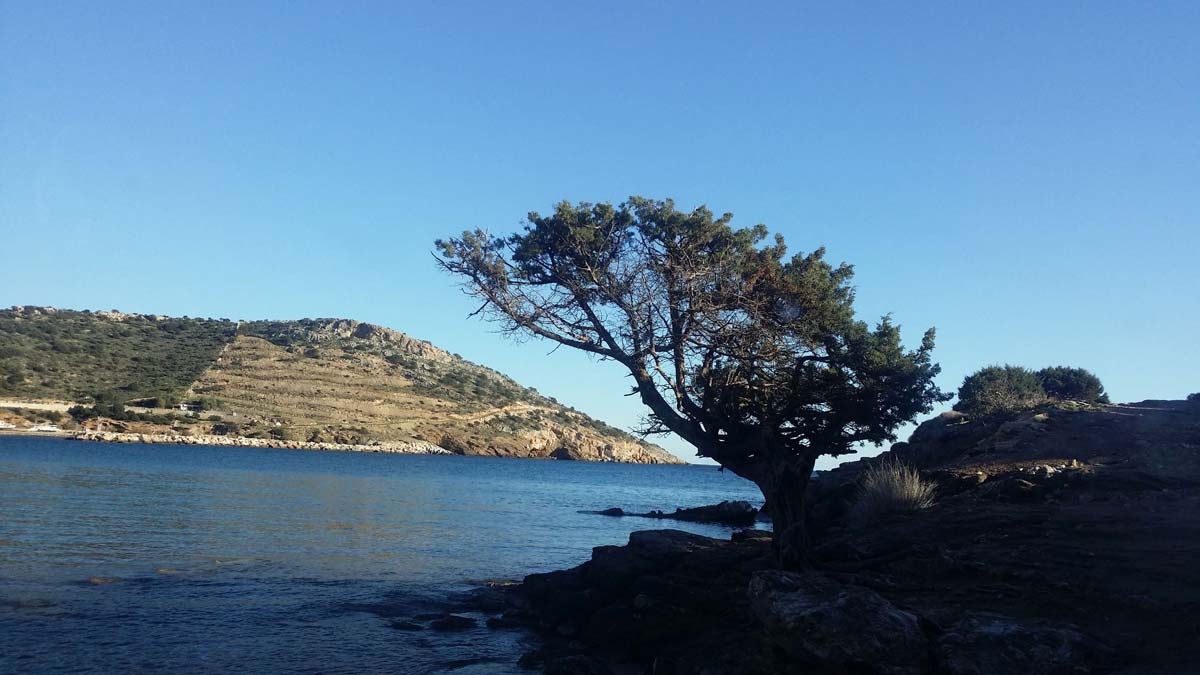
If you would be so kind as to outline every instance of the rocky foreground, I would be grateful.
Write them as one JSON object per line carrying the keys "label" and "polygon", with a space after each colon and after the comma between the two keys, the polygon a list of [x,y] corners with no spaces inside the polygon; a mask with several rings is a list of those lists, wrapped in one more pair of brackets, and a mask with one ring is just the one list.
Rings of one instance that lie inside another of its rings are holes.
{"label": "rocky foreground", "polygon": [[856,462],[822,476],[813,488],[814,569],[803,573],[773,570],[767,534],[750,531],[725,541],[669,530],[635,532],[626,546],[595,548],[591,560],[573,569],[530,576],[514,587],[481,591],[493,627],[528,626],[544,637],[544,647],[523,656],[522,664],[549,673],[898,673],[1200,673],[1200,404],[1152,400],[1134,405],[1048,408],[1001,420],[970,420],[952,412],[926,423],[887,454],[911,464],[939,485],[939,501],[930,509],[863,523],[851,518],[860,472],[878,459]]}

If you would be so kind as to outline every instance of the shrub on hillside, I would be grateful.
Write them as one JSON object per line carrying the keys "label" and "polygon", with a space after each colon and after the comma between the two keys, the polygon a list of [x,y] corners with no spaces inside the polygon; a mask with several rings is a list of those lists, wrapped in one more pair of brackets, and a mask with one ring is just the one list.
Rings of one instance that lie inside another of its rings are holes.
{"label": "shrub on hillside", "polygon": [[1187,401],[1192,402],[1200,402],[1200,392],[1196,392],[1188,395],[1187,397]]}
{"label": "shrub on hillside", "polygon": [[1108,403],[1109,399],[1099,378],[1088,370],[1074,367],[1057,366],[1043,369],[1035,373],[1042,386],[1046,395],[1055,399],[1077,401],[1092,403]]}
{"label": "shrub on hillside", "polygon": [[870,524],[890,514],[905,513],[921,510],[933,506],[935,486],[921,477],[918,471],[898,461],[885,460],[867,469],[862,477],[857,500],[850,514],[851,522],[858,526]]}
{"label": "shrub on hillside", "polygon": [[211,433],[215,435],[227,436],[232,435],[237,435],[241,430],[238,424],[230,422],[225,422],[214,424],[211,429]]}
{"label": "shrub on hillside", "polygon": [[1004,366],[988,366],[966,377],[958,391],[958,402],[954,405],[954,409],[969,414],[987,415],[1031,408],[1046,400],[1046,394],[1041,382],[1035,373],[1023,367],[1006,365]]}

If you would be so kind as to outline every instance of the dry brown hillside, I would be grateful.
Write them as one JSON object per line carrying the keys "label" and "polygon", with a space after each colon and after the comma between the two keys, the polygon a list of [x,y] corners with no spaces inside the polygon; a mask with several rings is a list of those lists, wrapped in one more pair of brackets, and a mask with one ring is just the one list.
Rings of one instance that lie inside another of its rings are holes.
{"label": "dry brown hillside", "polygon": [[[425,441],[459,454],[651,463],[681,463],[664,450],[556,402],[498,372],[400,332],[370,324],[343,319],[238,322],[105,312],[81,312],[33,306],[0,311],[0,397],[19,401],[48,400],[83,404],[72,415],[80,426],[108,431],[191,436],[213,435],[365,445],[398,441]],[[179,403],[201,411],[178,411]]]}
{"label": "dry brown hillside", "polygon": [[[192,387],[193,394],[215,398],[227,422],[251,420],[272,426],[277,423],[297,440],[361,443],[373,441],[425,440],[462,454],[614,461],[661,462],[673,459],[656,447],[638,441],[521,388],[503,377],[454,358],[391,360],[370,351],[332,345],[300,348],[279,346],[263,338],[239,335]],[[453,386],[458,381],[469,382],[470,388]]]}

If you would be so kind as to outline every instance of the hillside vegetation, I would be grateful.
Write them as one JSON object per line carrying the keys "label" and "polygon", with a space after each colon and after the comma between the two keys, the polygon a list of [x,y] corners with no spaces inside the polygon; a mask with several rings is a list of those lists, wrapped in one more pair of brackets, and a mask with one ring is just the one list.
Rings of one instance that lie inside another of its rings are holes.
{"label": "hillside vegetation", "polygon": [[[400,332],[343,318],[242,322],[24,308],[0,311],[1,398],[65,400],[92,407],[75,413],[81,425],[97,427],[97,409],[112,428],[143,433],[200,433],[319,442],[363,444],[398,441],[426,441],[460,454],[640,462],[678,462],[664,450],[555,402],[497,372]],[[143,406],[161,405],[167,401],[203,402],[204,411],[194,421],[148,414],[113,415],[112,400]]]}
{"label": "hillside vegetation", "polygon": [[42,308],[16,308],[0,311],[0,397],[7,398],[88,401],[105,392],[118,392],[127,399],[182,393],[211,364],[224,345],[233,340],[237,325],[227,320],[181,318],[101,312],[96,313]]}

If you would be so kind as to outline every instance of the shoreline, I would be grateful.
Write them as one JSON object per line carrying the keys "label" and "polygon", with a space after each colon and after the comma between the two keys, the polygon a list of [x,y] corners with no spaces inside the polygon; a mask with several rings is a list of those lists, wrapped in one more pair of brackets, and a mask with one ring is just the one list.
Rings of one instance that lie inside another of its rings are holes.
{"label": "shoreline", "polygon": [[[426,441],[384,441],[377,444],[353,444],[299,441],[211,435],[195,435],[163,434],[128,432],[104,432],[88,430],[62,430],[54,432],[36,432],[25,429],[0,429],[0,436],[17,436],[37,438],[48,438],[122,444],[192,445],[199,446],[259,448],[344,452],[475,457],[489,457],[489,455],[464,454],[456,453]],[[594,460],[570,460],[579,463],[604,463],[629,464],[645,466],[684,466],[705,467],[709,465],[683,461],[677,464],[661,462],[629,462]],[[555,460],[562,461],[554,457],[509,457],[495,456],[501,459]]]}
{"label": "shoreline", "polygon": [[116,443],[130,443],[261,448],[353,452],[367,452],[397,454],[454,455],[450,451],[425,441],[398,442],[385,442],[375,445],[296,441],[210,435],[189,436],[173,434],[149,434],[126,432],[107,432],[89,431],[67,432],[46,432],[10,431],[8,435],[63,438],[70,440]]}

